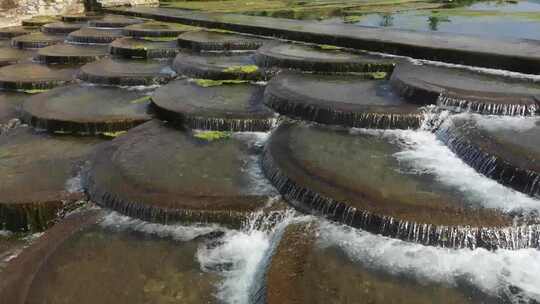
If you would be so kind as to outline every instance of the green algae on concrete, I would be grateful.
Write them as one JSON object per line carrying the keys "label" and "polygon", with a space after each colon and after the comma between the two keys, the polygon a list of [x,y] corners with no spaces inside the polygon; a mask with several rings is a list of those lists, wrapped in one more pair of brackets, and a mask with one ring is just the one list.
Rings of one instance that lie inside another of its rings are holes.
{"label": "green algae on concrete", "polygon": [[169,127],[158,121],[151,121],[129,131],[101,148],[92,159],[85,186],[92,200],[102,205],[128,215],[146,220],[165,223],[184,222],[215,222],[238,227],[248,213],[264,206],[273,190],[258,187],[260,181],[253,174],[249,166],[255,165],[258,152],[253,146],[256,140],[256,134],[234,134],[230,139],[209,141],[195,137],[190,130],[183,131]]}
{"label": "green algae on concrete", "polygon": [[95,45],[88,45],[66,44],[63,43],[39,49],[35,57],[36,60],[45,64],[63,64],[67,65],[74,64],[82,64],[98,60],[109,55],[107,46]]}
{"label": "green algae on concrete", "polygon": [[38,129],[42,129],[52,132],[59,132],[63,134],[72,133],[86,135],[93,135],[105,133],[112,133],[126,130],[151,119],[148,113],[147,107],[149,103],[149,97],[138,91],[130,91],[114,87],[107,87],[72,85],[54,89],[27,99],[23,106],[23,116],[25,120]]}
{"label": "green algae on concrete", "polygon": [[140,60],[115,59],[106,58],[101,60],[84,65],[80,70],[79,79],[92,83],[100,84],[130,86],[147,85],[164,84],[171,80],[176,74],[171,70],[167,62],[152,60]]}
{"label": "green algae on concrete", "polygon": [[70,68],[49,66],[32,63],[20,63],[0,68],[0,89],[14,91],[30,91],[39,90],[37,91],[47,90],[57,86],[73,82],[76,69]]}
{"label": "green algae on concrete", "polygon": [[154,92],[152,99],[153,105],[158,116],[173,123],[186,126],[193,129],[199,129],[219,131],[268,131],[273,127],[275,119],[273,112],[261,103],[264,87],[245,83],[210,86],[200,86],[195,82],[184,80],[178,80],[160,88]]}
{"label": "green algae on concrete", "polygon": [[[40,231],[50,226],[57,216],[58,211],[66,205],[81,198],[81,193],[71,193],[66,188],[66,182],[76,174],[77,166],[88,154],[99,141],[98,139],[84,139],[65,136],[56,136],[35,132],[29,127],[20,127],[4,133],[0,139],[0,173],[3,177],[0,183],[0,229],[6,229],[16,231]],[[43,173],[47,172],[45,179]]]}

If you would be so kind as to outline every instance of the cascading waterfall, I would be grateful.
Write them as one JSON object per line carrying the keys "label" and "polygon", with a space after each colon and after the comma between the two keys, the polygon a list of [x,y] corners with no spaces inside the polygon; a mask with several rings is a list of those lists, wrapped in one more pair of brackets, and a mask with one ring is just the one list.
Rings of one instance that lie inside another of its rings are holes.
{"label": "cascading waterfall", "polygon": [[475,112],[478,113],[492,115],[526,116],[532,116],[537,114],[540,109],[537,104],[509,104],[493,103],[483,100],[476,100],[469,98],[458,97],[448,92],[442,92],[439,96],[437,103],[439,106],[452,109],[459,111]]}

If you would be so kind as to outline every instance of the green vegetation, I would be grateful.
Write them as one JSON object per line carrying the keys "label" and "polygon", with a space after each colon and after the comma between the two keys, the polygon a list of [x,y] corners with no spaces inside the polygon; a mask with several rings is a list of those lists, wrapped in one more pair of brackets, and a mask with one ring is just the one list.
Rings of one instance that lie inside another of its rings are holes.
{"label": "green vegetation", "polygon": [[245,65],[243,66],[232,66],[223,70],[223,72],[230,73],[237,73],[250,74],[258,72],[259,69],[258,66],[254,65]]}
{"label": "green vegetation", "polygon": [[208,141],[222,140],[231,138],[232,134],[232,132],[217,131],[197,131],[194,133],[194,137],[200,139]]}
{"label": "green vegetation", "polygon": [[196,79],[195,82],[198,85],[202,87],[207,87],[218,86],[226,84],[234,84],[245,83],[248,81],[238,80],[219,80],[201,79]]}
{"label": "green vegetation", "polygon": [[130,102],[131,104],[146,103],[150,101],[151,100],[151,96],[143,96],[143,97],[133,100]]}
{"label": "green vegetation", "polygon": [[42,93],[48,91],[48,89],[32,89],[28,90],[23,90],[24,93],[31,94],[35,94]]}
{"label": "green vegetation", "polygon": [[102,133],[103,136],[109,138],[115,138],[128,132],[126,131],[119,131],[117,132],[106,132]]}
{"label": "green vegetation", "polygon": [[142,37],[141,39],[148,41],[155,42],[166,42],[173,41],[177,39],[176,37]]}

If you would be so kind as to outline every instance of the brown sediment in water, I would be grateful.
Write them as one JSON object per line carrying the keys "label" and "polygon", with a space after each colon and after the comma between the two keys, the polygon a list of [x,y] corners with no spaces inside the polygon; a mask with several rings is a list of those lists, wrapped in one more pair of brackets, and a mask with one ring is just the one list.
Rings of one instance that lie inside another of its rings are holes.
{"label": "brown sediment in water", "polygon": [[238,227],[247,214],[265,205],[270,194],[253,190],[254,181],[248,170],[249,160],[257,155],[250,147],[249,142],[236,135],[225,135],[213,140],[186,130],[182,131],[169,127],[158,121],[150,121],[113,140],[99,149],[91,161],[91,167],[85,180],[85,188],[92,200],[99,204],[128,215],[146,220],[165,223],[182,222],[215,222]]}

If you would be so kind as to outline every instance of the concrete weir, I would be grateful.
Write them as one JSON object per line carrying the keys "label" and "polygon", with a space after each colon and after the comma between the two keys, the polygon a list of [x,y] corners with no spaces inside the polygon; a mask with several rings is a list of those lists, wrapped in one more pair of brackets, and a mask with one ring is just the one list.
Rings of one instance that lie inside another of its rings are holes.
{"label": "concrete weir", "polygon": [[379,28],[342,24],[324,24],[308,21],[230,14],[221,14],[197,12],[163,8],[139,7],[130,8],[110,8],[105,10],[110,13],[150,18],[161,21],[174,22],[222,29],[258,35],[271,36],[293,40],[321,44],[327,44],[344,47],[408,56],[415,58],[509,70],[533,74],[540,74],[540,55],[538,42],[522,39],[494,39],[435,32],[420,32]]}
{"label": "concrete weir", "polygon": [[476,115],[461,114],[450,118],[440,127],[436,133],[439,138],[455,153],[465,162],[482,174],[516,190],[540,199],[540,141],[538,136],[540,129],[540,120],[536,118],[505,118],[487,117]]}
{"label": "concrete weir", "polygon": [[130,216],[149,221],[162,223],[187,222],[215,222],[236,227],[240,226],[246,215],[266,205],[273,189],[260,189],[259,182],[253,175],[251,166],[256,166],[256,157],[260,149],[256,149],[257,134],[224,134],[218,138],[213,137],[214,133],[209,134],[187,130],[183,131],[177,130],[157,121],[150,121],[135,128],[100,148],[91,160],[90,169],[83,183],[85,188],[91,199],[101,205]]}
{"label": "concrete weir", "polygon": [[66,65],[73,64],[85,64],[102,58],[108,56],[108,49],[106,46],[98,45],[80,45],[63,43],[39,49],[36,54],[35,59],[41,63],[46,64],[62,64]]}
{"label": "concrete weir", "polygon": [[407,63],[402,63],[397,66],[392,75],[391,82],[395,91],[412,103],[419,104],[434,104],[462,111],[470,111],[483,114],[528,116],[537,114],[540,109],[540,86],[532,81],[495,75],[482,74],[478,72],[460,68],[453,68],[429,65],[418,65]]}
{"label": "concrete weir", "polygon": [[351,127],[385,129],[398,129],[419,128],[423,114],[418,107],[407,103],[401,98],[392,92],[387,81],[370,79],[365,76],[304,74],[294,72],[282,72],[270,81],[265,92],[265,104],[279,113],[290,117],[332,125],[342,125]]}
{"label": "concrete weir", "polygon": [[186,80],[179,80],[157,89],[152,98],[153,105],[157,116],[174,124],[183,125],[189,128],[206,130],[243,132],[248,131],[269,131],[275,124],[274,112],[265,106],[262,101],[264,87],[247,83],[231,84],[224,84],[207,87],[203,86],[207,80],[190,81]]}
{"label": "concrete weir", "polygon": [[19,64],[10,65],[0,68],[0,89],[15,91],[26,91],[45,90],[72,82],[74,79],[74,74],[76,73],[76,69],[70,68],[49,66],[33,63],[21,63]]}
{"label": "concrete weir", "polygon": [[138,91],[130,91],[114,87],[108,87],[71,85],[57,88],[44,93],[38,94],[27,99],[23,106],[23,119],[34,127],[52,132],[67,133],[73,133],[81,135],[92,135],[106,133],[113,133],[127,130],[151,119],[148,111],[149,97]]}
{"label": "concrete weir", "polygon": [[253,54],[236,54],[210,53],[180,52],[176,57],[173,63],[173,69],[178,73],[191,78],[219,80],[244,80],[255,81],[265,79],[265,73],[255,64],[255,60]]}
{"label": "concrete weir", "polygon": [[[47,134],[36,132],[28,127],[19,127],[3,133],[0,139],[0,173],[3,177],[0,183],[0,229],[6,229],[16,231],[39,231],[47,228],[57,216],[57,212],[67,204],[82,198],[82,193],[70,193],[66,188],[66,181],[76,175],[78,165],[84,160],[95,144],[102,141],[96,138],[78,138],[66,136],[55,137]],[[48,178],[42,178],[45,171]]]}
{"label": "concrete weir", "polygon": [[264,151],[262,165],[264,172],[289,203],[303,211],[324,215],[332,219],[370,232],[426,245],[455,248],[518,249],[540,246],[540,229],[538,225],[518,220],[514,216],[495,209],[485,208],[482,202],[440,181],[427,173],[418,173],[392,156],[400,151],[398,139],[368,132],[352,133],[346,130],[338,130],[299,124],[282,124],[271,136]]}
{"label": "concrete weir", "polygon": [[3,272],[0,282],[0,301],[7,304],[54,303],[72,303],[77,302],[81,304],[102,303],[176,303],[180,298],[182,303],[191,304],[203,303],[212,304],[217,302],[213,295],[220,280],[220,274],[202,271],[196,259],[198,246],[207,246],[213,241],[210,228],[197,230],[193,229],[192,236],[179,233],[181,240],[171,237],[165,237],[150,231],[138,231],[136,225],[150,225],[141,221],[130,219],[133,223],[131,227],[125,218],[117,215],[116,219],[124,222],[109,224],[110,218],[115,216],[102,211],[88,210],[68,216],[45,233],[18,256],[12,260]]}

